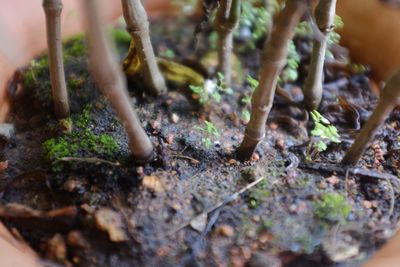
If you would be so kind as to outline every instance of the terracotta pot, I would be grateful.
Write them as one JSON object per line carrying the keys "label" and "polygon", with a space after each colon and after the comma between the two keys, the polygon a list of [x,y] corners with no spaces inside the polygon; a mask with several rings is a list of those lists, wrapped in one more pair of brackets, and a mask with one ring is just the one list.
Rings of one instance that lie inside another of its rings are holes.
{"label": "terracotta pot", "polygon": [[[372,65],[374,77],[378,80],[384,80],[400,63],[400,34],[400,11],[382,4],[380,0],[343,0],[338,2],[338,13],[342,16],[345,26],[342,32],[343,44],[349,48],[351,56],[358,62]],[[41,0],[15,0],[0,2],[0,121],[5,120],[9,105],[6,95],[7,82],[16,68],[25,65],[35,56],[46,49],[44,14],[41,8]],[[37,259],[31,250],[12,237],[0,222],[0,266],[38,266]],[[62,31],[64,36],[69,36],[82,31],[83,27],[80,12],[79,0],[64,0],[64,7],[62,21]],[[398,266],[400,259],[398,252],[400,248],[400,234],[394,238],[368,262],[367,267],[381,267]],[[169,0],[143,0],[148,12],[154,16],[174,12]],[[104,15],[109,22],[120,16],[121,12],[119,1],[98,0],[103,5]]]}
{"label": "terracotta pot", "polygon": [[[25,65],[34,57],[46,49],[45,17],[41,6],[42,0],[14,0],[12,1],[2,1],[0,4],[0,100],[0,122],[4,121],[9,108],[9,104],[6,94],[7,83],[16,68]],[[65,38],[77,33],[83,31],[83,23],[81,13],[80,0],[63,0],[62,25],[62,33]],[[174,10],[170,1],[160,0],[144,0],[143,2],[150,16],[158,16],[162,14],[170,14]],[[119,1],[102,0],[98,0],[102,6],[103,14],[107,21],[112,21],[121,15],[121,6]]]}

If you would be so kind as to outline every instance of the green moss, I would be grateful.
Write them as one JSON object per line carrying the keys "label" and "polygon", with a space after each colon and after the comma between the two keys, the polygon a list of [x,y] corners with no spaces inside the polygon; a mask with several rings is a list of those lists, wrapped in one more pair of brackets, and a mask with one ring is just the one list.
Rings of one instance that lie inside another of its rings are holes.
{"label": "green moss", "polygon": [[71,133],[73,128],[73,123],[71,118],[70,117],[63,119],[59,120],[59,125],[62,131],[62,132],[67,133]]}
{"label": "green moss", "polygon": [[73,58],[83,56],[87,53],[87,49],[84,34],[79,34],[73,37],[72,37],[65,42],[64,45],[63,53],[64,61],[67,62]]}
{"label": "green moss", "polygon": [[85,77],[83,75],[79,76],[78,77],[75,73],[71,73],[73,74],[70,74],[67,80],[67,83],[68,89],[73,90],[81,89],[84,85],[86,81]]}
{"label": "green moss", "polygon": [[81,116],[77,119],[75,125],[79,128],[83,129],[87,127],[89,123],[91,110],[92,110],[92,105],[86,105],[82,112]]}
{"label": "green moss", "polygon": [[270,190],[268,181],[265,179],[259,183],[256,187],[249,192],[247,200],[248,204],[250,208],[256,208],[264,202],[266,198],[270,197],[271,195],[271,190]]}
{"label": "green moss", "polygon": [[111,35],[113,39],[117,44],[118,45],[124,45],[129,46],[131,39],[131,37],[129,33],[124,29],[112,28],[111,31]]}
{"label": "green moss", "polygon": [[29,88],[31,88],[38,85],[38,81],[40,76],[47,73],[48,75],[49,71],[48,58],[47,54],[44,55],[37,59],[32,60],[25,74],[23,79],[23,83],[24,87]]}
{"label": "green moss", "polygon": [[119,145],[113,137],[107,134],[100,134],[100,135],[93,133],[89,127],[91,120],[91,106],[87,106],[79,117],[71,123],[77,126],[69,133],[65,133],[58,137],[47,140],[42,144],[42,151],[44,159],[51,164],[52,170],[56,172],[61,171],[66,164],[59,160],[64,157],[95,157],[104,158],[110,160],[115,160],[117,151],[119,150]]}
{"label": "green moss", "polygon": [[42,148],[44,152],[44,158],[47,160],[51,161],[55,159],[59,159],[63,157],[69,156],[75,152],[73,151],[72,151],[67,139],[63,138],[57,139],[53,138],[46,141],[42,144]]}
{"label": "green moss", "polygon": [[348,216],[351,210],[351,206],[347,201],[345,196],[341,194],[335,193],[327,193],[322,196],[322,199],[314,201],[313,204],[314,212],[314,216],[320,219],[329,221],[334,222],[344,222]]}

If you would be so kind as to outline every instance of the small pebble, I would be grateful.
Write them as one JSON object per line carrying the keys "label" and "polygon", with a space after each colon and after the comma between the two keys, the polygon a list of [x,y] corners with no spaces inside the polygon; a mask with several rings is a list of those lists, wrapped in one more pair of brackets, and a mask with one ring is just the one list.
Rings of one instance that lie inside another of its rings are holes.
{"label": "small pebble", "polygon": [[218,235],[226,237],[232,237],[234,234],[234,228],[232,226],[225,224],[223,224],[216,228],[215,233]]}
{"label": "small pebble", "polygon": [[178,123],[180,119],[180,118],[176,113],[172,113],[171,117],[171,121],[174,123]]}

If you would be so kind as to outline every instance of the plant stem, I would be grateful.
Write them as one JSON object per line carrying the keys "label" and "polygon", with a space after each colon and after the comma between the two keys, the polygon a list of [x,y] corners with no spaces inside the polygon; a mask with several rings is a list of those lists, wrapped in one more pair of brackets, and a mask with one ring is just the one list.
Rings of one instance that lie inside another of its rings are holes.
{"label": "plant stem", "polygon": [[237,152],[239,158],[243,160],[249,159],[255,150],[258,144],[265,136],[266,122],[272,105],[277,84],[278,76],[286,64],[288,51],[288,41],[294,37],[294,30],[307,8],[306,1],[300,0],[288,0],[284,9],[278,16],[273,28],[270,39],[266,41],[265,46],[259,85],[255,90],[252,96],[251,105],[252,103],[251,117],[246,129],[244,138]]}
{"label": "plant stem", "polygon": [[55,114],[57,118],[65,118],[69,116],[70,111],[68,99],[68,95],[65,78],[61,38],[61,24],[60,17],[62,9],[62,0],[43,0],[43,7],[46,19],[47,40],[49,63],[49,67],[52,90],[53,102]]}
{"label": "plant stem", "polygon": [[166,85],[165,80],[158,67],[156,59],[151,42],[149,32],[149,23],[147,14],[140,0],[121,0],[122,4],[124,18],[127,24],[127,30],[131,35],[135,43],[141,63],[141,70],[143,74],[146,87],[151,94],[158,95],[166,91]]}
{"label": "plant stem", "polygon": [[343,164],[350,165],[356,165],[366,148],[368,144],[375,136],[378,129],[383,124],[385,120],[396,106],[400,105],[400,69],[399,69],[390,77],[381,93],[380,99],[374,111],[371,116],[361,130],[357,136],[353,144],[346,154],[342,161]]}
{"label": "plant stem", "polygon": [[325,38],[319,39],[315,39],[313,43],[313,48],[309,70],[304,89],[304,103],[308,110],[313,110],[317,109],[321,102],[323,89],[323,70],[327,45],[327,35],[333,30],[335,17],[336,5],[336,0],[320,0],[315,10],[316,23],[319,29]]}
{"label": "plant stem", "polygon": [[233,32],[238,24],[241,11],[240,10],[241,0],[221,0],[220,5],[217,12],[216,19],[216,29],[218,33],[218,70],[224,74],[226,86],[228,89],[231,85],[232,79],[232,60],[233,36]]}
{"label": "plant stem", "polygon": [[87,34],[89,51],[89,65],[93,76],[98,86],[109,99],[119,117],[122,121],[128,136],[130,149],[136,160],[145,162],[151,159],[153,152],[153,146],[149,138],[141,126],[140,122],[130,102],[126,87],[127,87],[125,79],[116,60],[117,57],[108,40],[105,31],[102,26],[104,24],[101,19],[96,0],[83,0],[88,32]]}

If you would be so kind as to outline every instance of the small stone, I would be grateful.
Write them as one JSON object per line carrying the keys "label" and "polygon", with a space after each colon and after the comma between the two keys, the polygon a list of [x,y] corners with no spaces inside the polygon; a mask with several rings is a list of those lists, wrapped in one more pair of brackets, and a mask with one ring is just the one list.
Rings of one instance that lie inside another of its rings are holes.
{"label": "small stone", "polygon": [[285,149],[285,142],[283,138],[281,137],[277,138],[277,139],[275,143],[276,148],[282,151]]}
{"label": "small stone", "polygon": [[72,246],[83,248],[87,246],[87,243],[82,234],[80,231],[70,231],[67,237],[67,243]]}
{"label": "small stone", "polygon": [[282,266],[282,265],[279,259],[273,256],[265,254],[266,253],[257,252],[253,254],[252,255],[250,259],[246,264],[245,266],[248,267],[278,267]]}
{"label": "small stone", "polygon": [[268,232],[263,232],[260,236],[259,234],[259,239],[258,239],[260,243],[264,244],[273,240],[274,236],[273,238],[273,235]]}
{"label": "small stone", "polygon": [[0,139],[2,139],[7,142],[10,142],[14,136],[15,134],[15,132],[14,125],[9,123],[0,123]]}
{"label": "small stone", "polygon": [[80,190],[84,185],[82,181],[81,180],[73,179],[69,179],[64,183],[63,188],[64,189],[69,192],[76,192]]}
{"label": "small stone", "polygon": [[335,184],[339,183],[340,179],[335,175],[333,175],[331,176],[326,178],[326,181],[331,184],[333,185],[337,185]]}
{"label": "small stone", "polygon": [[226,224],[222,224],[224,225],[220,225],[217,229],[216,227],[215,233],[218,235],[220,235],[226,237],[232,237],[234,234],[234,228],[231,226]]}
{"label": "small stone", "polygon": [[202,232],[205,228],[207,224],[208,218],[207,213],[202,213],[191,220],[190,225],[193,229],[199,232]]}
{"label": "small stone", "polygon": [[174,123],[178,123],[180,119],[180,118],[176,113],[172,113],[171,117],[171,121]]}
{"label": "small stone", "polygon": [[369,209],[373,208],[372,207],[372,202],[367,200],[364,200],[363,203],[364,208]]}
{"label": "small stone", "polygon": [[64,261],[66,258],[67,250],[66,245],[64,239],[61,234],[55,234],[47,243],[47,247],[46,258],[53,260],[60,261]]}
{"label": "small stone", "polygon": [[116,242],[121,242],[129,240],[123,228],[123,224],[121,215],[118,213],[110,209],[106,208],[102,208],[95,212],[95,221],[98,228],[108,233],[108,235],[111,241]]}
{"label": "small stone", "polygon": [[94,208],[86,203],[85,203],[80,206],[82,210],[86,212],[88,214],[93,214],[95,212]]}
{"label": "small stone", "polygon": [[251,157],[251,161],[258,161],[260,158],[259,154],[257,153],[253,153]]}
{"label": "small stone", "polygon": [[140,166],[136,168],[136,173],[140,176],[144,174],[144,170],[143,166]]}
{"label": "small stone", "polygon": [[238,162],[234,159],[229,159],[228,163],[229,161],[229,164],[233,165],[237,163]]}
{"label": "small stone", "polygon": [[150,176],[145,176],[142,181],[142,186],[147,189],[151,191],[156,193],[160,193],[164,192],[164,187],[158,176],[152,175]]}
{"label": "small stone", "polygon": [[7,160],[5,161],[0,161],[0,171],[3,171],[7,169],[9,164],[9,161]]}
{"label": "small stone", "polygon": [[182,207],[180,203],[175,202],[170,206],[176,211],[178,211],[182,209]]}
{"label": "small stone", "polygon": [[159,130],[161,124],[160,121],[156,120],[152,122],[151,125],[152,129],[155,130]]}
{"label": "small stone", "polygon": [[171,145],[173,143],[174,139],[174,135],[172,134],[168,134],[166,138],[166,142]]}
{"label": "small stone", "polygon": [[326,189],[327,187],[327,182],[323,181],[322,181],[318,183],[317,186],[319,189]]}

